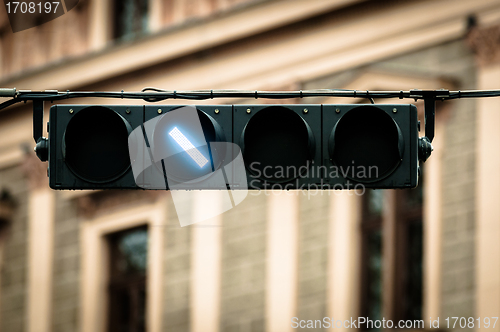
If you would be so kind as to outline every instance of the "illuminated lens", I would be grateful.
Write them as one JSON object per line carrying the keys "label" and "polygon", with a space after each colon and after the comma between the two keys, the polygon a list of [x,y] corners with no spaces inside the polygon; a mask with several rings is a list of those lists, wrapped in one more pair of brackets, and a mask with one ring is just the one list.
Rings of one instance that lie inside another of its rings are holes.
{"label": "illuminated lens", "polygon": [[200,152],[180,131],[177,127],[175,127],[169,134],[188,154],[200,167],[200,168],[204,166],[208,161]]}

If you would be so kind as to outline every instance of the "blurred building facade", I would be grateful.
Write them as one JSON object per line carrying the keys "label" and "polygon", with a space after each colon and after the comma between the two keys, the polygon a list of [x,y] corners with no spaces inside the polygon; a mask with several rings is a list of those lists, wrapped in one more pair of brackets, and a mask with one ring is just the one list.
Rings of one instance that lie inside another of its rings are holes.
{"label": "blurred building facade", "polygon": [[[301,320],[344,320],[361,316],[396,320],[424,320],[426,329],[439,316],[442,329],[459,330],[460,326],[446,328],[446,317],[487,318],[500,317],[500,129],[500,98],[438,103],[436,135],[433,154],[425,165],[419,188],[405,191],[368,191],[362,196],[349,192],[318,192],[252,193],[240,206],[208,222],[181,228],[169,193],[137,191],[54,192],[48,186],[46,165],[33,154],[31,105],[22,105],[0,111],[0,332],[84,331],[293,331],[293,316]],[[147,85],[170,90],[220,89],[252,89],[273,90],[335,88],[366,90],[453,89],[495,89],[500,87],[500,3],[495,0],[457,1],[265,0],[81,0],[76,8],[50,23],[12,34],[5,11],[0,10],[0,86],[26,89],[138,91]],[[195,214],[213,208],[195,194],[187,203]],[[289,101],[293,103],[350,103],[354,101],[329,98]],[[70,103],[126,104],[132,102],[119,100],[74,100]],[[248,100],[216,100],[209,103],[256,103]],[[500,322],[490,329],[500,332]]]}

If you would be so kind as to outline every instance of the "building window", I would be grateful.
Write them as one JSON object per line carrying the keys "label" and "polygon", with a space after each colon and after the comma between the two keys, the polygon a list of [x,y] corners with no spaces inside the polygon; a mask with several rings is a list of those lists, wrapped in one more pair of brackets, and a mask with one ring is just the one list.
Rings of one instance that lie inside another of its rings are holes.
{"label": "building window", "polygon": [[146,330],[145,318],[146,308],[146,277],[148,238],[148,228],[145,226],[108,235],[108,240],[110,253],[109,290],[109,332],[141,332]]}
{"label": "building window", "polygon": [[[361,230],[362,243],[361,258],[361,315],[375,321],[383,318],[392,320],[395,324],[400,320],[421,320],[422,316],[423,273],[422,269],[423,251],[422,194],[422,178],[420,184],[416,189],[391,191],[375,190],[367,190],[363,198],[363,204]],[[375,326],[365,325],[362,330],[379,330]],[[385,199],[392,194],[392,204],[386,204]],[[392,297],[384,296],[386,292]],[[389,256],[387,251],[392,251]],[[383,286],[392,288],[387,289]]]}
{"label": "building window", "polygon": [[114,39],[131,40],[147,32],[148,28],[148,4],[149,0],[114,0]]}

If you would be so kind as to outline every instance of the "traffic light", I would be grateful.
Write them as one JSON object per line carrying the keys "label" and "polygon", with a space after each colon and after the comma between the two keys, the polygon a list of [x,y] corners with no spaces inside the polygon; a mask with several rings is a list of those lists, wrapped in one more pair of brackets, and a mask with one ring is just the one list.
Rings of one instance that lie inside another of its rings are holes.
{"label": "traffic light", "polygon": [[54,189],[186,189],[353,189],[362,186],[369,188],[411,188],[417,186],[418,174],[419,146],[417,110],[414,105],[309,105],[206,105],[193,107],[173,106],[123,106],[59,105],[51,107],[49,138],[49,170],[50,186]]}

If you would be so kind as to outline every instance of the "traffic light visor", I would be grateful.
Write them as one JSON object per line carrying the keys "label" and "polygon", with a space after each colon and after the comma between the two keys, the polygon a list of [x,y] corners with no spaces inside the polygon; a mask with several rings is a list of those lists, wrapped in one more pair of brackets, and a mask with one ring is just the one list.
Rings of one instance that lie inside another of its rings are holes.
{"label": "traffic light visor", "polygon": [[132,129],[129,123],[120,115],[111,109],[101,106],[90,106],[79,111],[72,117],[68,124],[63,137],[62,148],[63,156],[69,169],[77,176],[86,181],[94,183],[103,183],[113,181],[123,175],[130,168],[130,162],[128,146],[128,136]]}
{"label": "traffic light visor", "polygon": [[376,182],[391,175],[401,162],[404,150],[404,140],[400,128],[391,116],[383,110],[375,106],[364,105],[347,111],[337,122],[331,134],[329,141],[329,150],[332,161],[349,179],[364,183]]}

